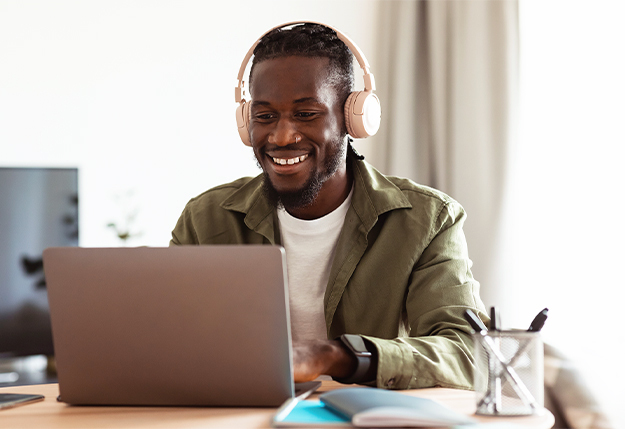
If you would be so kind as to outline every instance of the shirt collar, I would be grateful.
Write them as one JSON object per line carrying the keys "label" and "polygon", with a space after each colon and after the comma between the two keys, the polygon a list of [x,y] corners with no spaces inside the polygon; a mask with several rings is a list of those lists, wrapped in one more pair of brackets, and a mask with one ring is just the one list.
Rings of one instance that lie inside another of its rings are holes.
{"label": "shirt collar", "polygon": [[[402,190],[376,169],[365,161],[353,158],[351,164],[354,182],[353,189],[353,195],[351,205],[368,231],[373,226],[381,214],[397,209],[410,208],[412,207]],[[252,179],[220,204],[222,208],[246,214],[245,222],[248,227],[261,233],[264,229],[268,238],[273,237],[272,227],[274,222],[275,207],[270,204],[263,194],[263,175],[261,174]]]}

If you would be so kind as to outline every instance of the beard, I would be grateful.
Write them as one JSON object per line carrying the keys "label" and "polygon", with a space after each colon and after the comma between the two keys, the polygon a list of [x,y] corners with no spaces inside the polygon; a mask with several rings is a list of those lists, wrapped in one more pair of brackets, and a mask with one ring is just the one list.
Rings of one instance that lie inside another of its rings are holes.
{"label": "beard", "polygon": [[[312,171],[307,181],[301,188],[294,191],[279,191],[274,187],[268,174],[263,169],[263,190],[266,197],[271,204],[276,207],[281,207],[287,210],[304,208],[313,204],[326,181],[335,174],[346,158],[346,145],[343,138],[340,138],[332,142],[322,169],[316,169]],[[262,168],[257,159],[257,164]]]}

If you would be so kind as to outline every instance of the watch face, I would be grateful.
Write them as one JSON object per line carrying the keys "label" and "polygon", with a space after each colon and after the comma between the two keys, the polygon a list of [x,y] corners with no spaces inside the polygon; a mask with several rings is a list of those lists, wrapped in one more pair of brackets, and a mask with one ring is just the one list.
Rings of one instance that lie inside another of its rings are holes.
{"label": "watch face", "polygon": [[345,334],[341,336],[342,340],[356,356],[365,357],[370,357],[371,353],[367,349],[363,339],[359,335]]}

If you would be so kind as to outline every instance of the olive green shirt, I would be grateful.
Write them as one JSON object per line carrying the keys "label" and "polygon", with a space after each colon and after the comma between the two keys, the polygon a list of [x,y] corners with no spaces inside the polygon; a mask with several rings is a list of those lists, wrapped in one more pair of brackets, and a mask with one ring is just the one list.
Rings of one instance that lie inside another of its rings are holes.
{"label": "olive green shirt", "polygon": [[[354,181],[353,197],[337,244],[337,248],[324,298],[324,307],[328,338],[333,339],[345,333],[359,334],[374,343],[378,352],[377,387],[401,389],[437,386],[472,389],[474,363],[471,330],[463,316],[464,309],[471,309],[487,321],[479,293],[479,284],[472,276],[465,238],[462,227],[466,217],[464,210],[458,203],[443,193],[405,179],[383,175],[365,161],[355,159],[350,162]],[[189,201],[172,233],[171,245],[198,244],[280,244],[280,233],[276,210],[263,196],[261,175],[254,178],[244,178],[209,190]]]}

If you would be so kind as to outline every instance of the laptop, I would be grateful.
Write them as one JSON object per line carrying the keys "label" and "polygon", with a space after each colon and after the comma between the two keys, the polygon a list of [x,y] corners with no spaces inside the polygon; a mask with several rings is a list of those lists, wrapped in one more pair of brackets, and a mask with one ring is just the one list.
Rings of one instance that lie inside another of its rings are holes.
{"label": "laptop", "polygon": [[166,248],[47,248],[43,254],[61,401],[71,404],[114,405],[219,406],[277,406],[294,396],[284,249],[278,246],[221,245],[217,246],[185,246]]}

